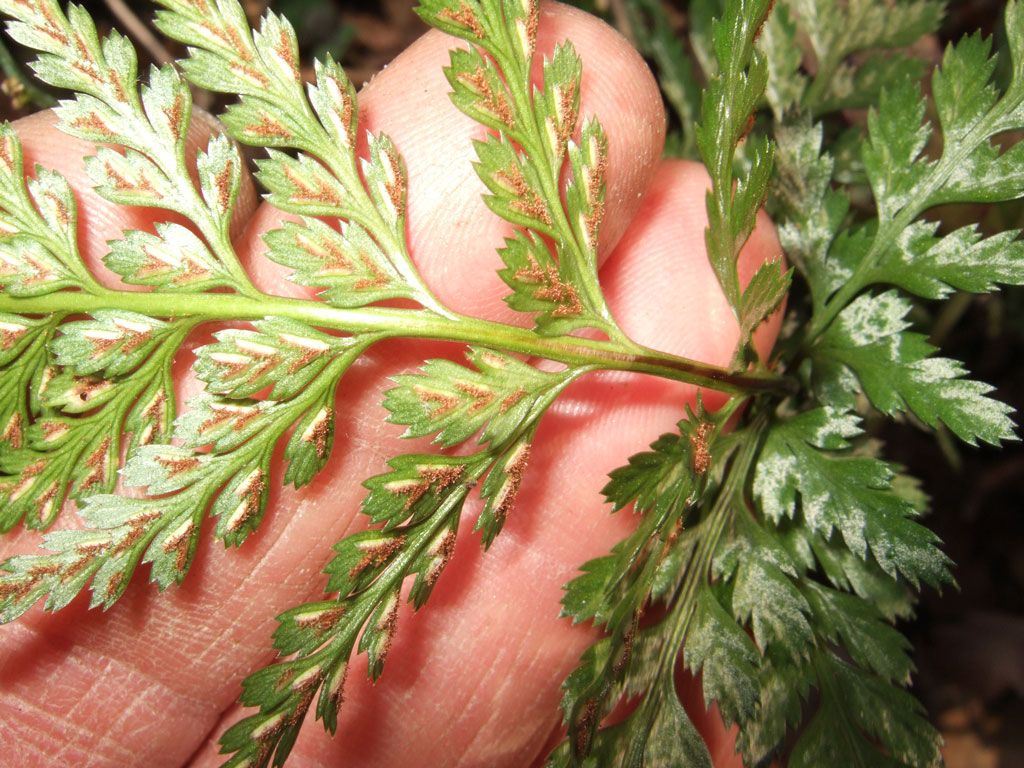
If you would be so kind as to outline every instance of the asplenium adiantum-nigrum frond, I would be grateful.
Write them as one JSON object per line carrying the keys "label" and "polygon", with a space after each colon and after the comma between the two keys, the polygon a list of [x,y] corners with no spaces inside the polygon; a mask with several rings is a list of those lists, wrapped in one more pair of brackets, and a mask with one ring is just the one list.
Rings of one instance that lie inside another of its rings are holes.
{"label": "asplenium adiantum-nigrum frond", "polygon": [[[939,2],[700,0],[691,4],[693,61],[659,22],[662,7],[650,0],[625,0],[639,42],[659,62],[668,101],[686,119],[676,146],[698,152],[710,175],[706,257],[740,331],[728,365],[719,367],[645,348],[629,338],[612,314],[598,278],[598,240],[606,215],[609,141],[598,119],[581,110],[583,63],[569,40],[538,52],[538,32],[551,16],[533,0],[423,0],[420,17],[461,41],[444,70],[453,104],[479,124],[474,170],[489,210],[512,226],[498,253],[509,306],[534,326],[477,319],[452,310],[418,270],[408,234],[409,174],[395,141],[361,126],[355,89],[330,56],[304,81],[294,30],[270,11],[253,28],[236,0],[159,0],[158,29],[188,47],[182,61],[140,74],[132,45],[116,31],[101,37],[85,9],[44,0],[0,0],[12,39],[37,51],[36,75],[70,94],[58,108],[61,131],[100,145],[86,163],[91,184],[108,203],[166,210],[168,220],[110,242],[104,264],[121,282],[102,282],[82,259],[75,192],[63,177],[42,167],[25,170],[19,134],[4,125],[0,137],[0,529],[46,529],[41,552],[8,557],[0,577],[0,617],[11,623],[35,605],[61,610],[87,591],[89,607],[109,608],[121,599],[140,563],[160,589],[182,582],[210,536],[230,547],[250,547],[281,483],[300,489],[315,482],[349,427],[337,414],[349,381],[372,370],[375,351],[397,337],[457,343],[464,354],[438,357],[395,377],[382,405],[407,438],[433,438],[434,450],[397,455],[365,483],[365,525],[327,550],[323,596],[282,612],[272,639],[278,658],[245,679],[240,702],[253,710],[219,737],[229,766],[283,764],[307,719],[335,732],[352,662],[363,659],[373,680],[383,674],[404,602],[421,609],[452,559],[460,527],[470,526],[487,549],[505,526],[525,476],[541,416],[574,382],[596,371],[627,371],[695,384],[724,394],[690,402],[676,428],[613,472],[603,492],[613,510],[634,509],[636,522],[610,553],[584,563],[562,599],[562,615],[602,631],[563,684],[564,741],[547,757],[549,766],[710,766],[710,752],[677,696],[676,679],[684,667],[699,678],[705,702],[738,728],[736,747],[747,764],[923,766],[941,763],[940,740],[910,693],[908,643],[892,624],[911,615],[917,589],[950,582],[949,563],[919,518],[926,498],[863,430],[865,415],[910,416],[925,429],[945,429],[969,444],[1015,439],[1009,411],[955,361],[939,356],[910,318],[913,302],[1024,282],[1018,232],[985,232],[973,224],[950,230],[923,214],[941,203],[1011,201],[1024,195],[1024,157],[992,139],[1024,126],[1024,10],[1007,3],[1008,76],[996,87],[991,42],[976,35],[948,48],[923,97],[924,65],[903,50],[940,23]],[[318,296],[294,299],[263,290],[230,234],[246,164],[238,144],[259,147],[256,176],[283,222],[264,236],[265,256]],[[185,145],[193,114],[191,86],[237,96],[192,165]],[[737,259],[766,206],[792,268],[771,260],[742,281]],[[206,332],[192,363],[204,390],[181,403],[171,374],[179,348]],[[757,351],[753,333],[787,300],[788,319],[774,354]],[[867,124],[840,131],[836,112],[868,106]],[[624,698],[630,710],[605,720]]]}

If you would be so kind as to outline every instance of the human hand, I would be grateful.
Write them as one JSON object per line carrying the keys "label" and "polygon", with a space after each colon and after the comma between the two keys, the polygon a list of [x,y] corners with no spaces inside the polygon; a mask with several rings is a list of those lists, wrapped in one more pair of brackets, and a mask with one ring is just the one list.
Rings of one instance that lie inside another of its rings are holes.
{"label": "human hand", "polygon": [[[242,676],[270,661],[269,639],[280,611],[320,595],[325,582],[321,573],[335,541],[365,525],[358,512],[363,478],[381,471],[388,456],[417,450],[416,442],[396,442],[400,429],[385,423],[380,401],[389,376],[414,370],[425,358],[460,355],[456,346],[397,340],[376,347],[346,374],[337,406],[338,429],[331,462],[314,483],[298,492],[271,482],[275,494],[260,531],[236,552],[203,545],[184,586],[160,596],[140,578],[106,615],[88,611],[82,598],[54,616],[35,608],[17,623],[0,629],[0,739],[7,765],[213,765],[220,734],[242,715],[234,703]],[[627,514],[609,517],[598,493],[608,472],[676,423],[695,396],[693,387],[623,374],[584,377],[554,406],[541,425],[515,511],[487,555],[464,525],[457,552],[420,616],[403,607],[385,675],[372,687],[354,662],[335,740],[309,720],[288,765],[525,767],[543,757],[556,726],[559,685],[595,635],[556,618],[562,586],[584,561],[607,552],[634,523]],[[665,121],[657,89],[640,58],[609,27],[565,6],[547,6],[538,50],[550,51],[556,40],[572,38],[584,61],[583,114],[598,114],[609,137],[607,214],[602,229],[602,281],[611,309],[628,335],[649,346],[715,364],[728,364],[736,336],[735,321],[703,254],[705,174],[697,165],[659,161]],[[360,94],[361,127],[392,136],[409,170],[409,243],[421,273],[440,299],[459,312],[509,322],[516,315],[504,305],[496,251],[509,229],[482,204],[471,141],[483,131],[451,106],[441,69],[456,41],[432,31],[403,54]],[[77,189],[83,254],[95,272],[114,282],[98,261],[123,228],[147,228],[164,213],[113,207],[90,191],[80,158],[94,149],[57,132],[47,114],[18,123],[29,169],[36,162],[63,172]],[[309,296],[313,292],[285,281],[285,271],[262,257],[261,234],[280,225],[281,214],[257,201],[249,187],[238,203],[236,248],[259,286],[269,293]],[[781,249],[766,218],[756,229],[740,265],[744,277]],[[709,717],[705,730],[718,766],[738,764],[722,725]],[[192,355],[184,351],[175,363],[182,401],[202,387],[189,373]],[[21,532],[3,542],[0,558],[36,549],[38,534]],[[760,351],[766,352],[778,327],[770,323],[759,334]],[[700,693],[685,697],[700,709]],[[193,346],[210,340],[207,328]],[[192,138],[205,145],[203,127]]]}

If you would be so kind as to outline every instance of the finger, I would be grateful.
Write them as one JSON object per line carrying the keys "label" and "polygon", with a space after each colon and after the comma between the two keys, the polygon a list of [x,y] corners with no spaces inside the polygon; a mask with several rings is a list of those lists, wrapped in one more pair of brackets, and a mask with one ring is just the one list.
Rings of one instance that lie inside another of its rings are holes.
{"label": "finger", "polygon": [[[152,232],[154,223],[169,220],[190,226],[184,218],[166,210],[154,208],[121,206],[105,200],[93,188],[86,169],[86,158],[96,154],[96,145],[66,134],[58,129],[56,114],[50,109],[18,120],[14,125],[22,144],[26,173],[32,175],[36,164],[60,172],[75,190],[78,215],[79,249],[84,262],[101,283],[110,287],[124,287],[118,275],[107,269],[101,260],[109,251],[108,241],[122,238],[124,229],[137,229]],[[212,136],[224,129],[212,115],[195,107],[186,142],[186,160],[196,183],[195,160],[198,152],[205,149]],[[258,204],[250,173],[243,169],[238,196],[231,227],[232,236],[239,236]]]}
{"label": "finger", "polygon": [[[299,495],[286,489],[276,494],[261,533],[236,554],[217,548],[202,548],[186,586],[158,600],[144,584],[136,584],[106,616],[86,613],[82,600],[55,616],[41,617],[37,609],[16,627],[4,629],[5,659],[18,660],[0,670],[8,716],[0,728],[18,729],[16,741],[29,763],[52,757],[59,744],[70,750],[61,728],[80,728],[73,742],[96,760],[118,765],[157,759],[172,761],[185,758],[196,745],[182,734],[203,734],[216,723],[215,713],[237,696],[237,681],[247,672],[268,660],[267,642],[274,625],[272,617],[290,605],[313,596],[323,587],[319,575],[333,542],[352,531],[360,497],[359,479],[380,471],[386,456],[417,449],[416,444],[381,446],[380,391],[384,377],[436,352],[421,345],[395,344],[377,351],[347,376],[337,415],[344,429],[336,440],[335,459],[327,472]],[[623,76],[653,92],[653,85],[634,53],[627,62],[616,62]],[[422,60],[396,62],[390,71],[411,81],[421,75]],[[467,223],[453,217],[454,209],[443,205],[434,224],[440,229]],[[627,50],[614,34],[602,27],[609,50]],[[576,26],[596,23],[574,13],[576,20],[564,30],[575,37]],[[460,127],[439,133],[448,144],[467,143],[452,138]],[[636,186],[622,191],[623,198],[636,199],[644,190]],[[445,50],[451,41],[434,34],[432,47]],[[376,119],[372,97],[364,115],[372,125]],[[660,107],[646,122],[661,127]],[[494,244],[477,244],[471,252],[479,255]],[[616,61],[601,52],[599,67]],[[106,669],[102,682],[95,679],[96,668]],[[108,698],[97,700],[92,691],[101,690]],[[645,150],[652,159],[658,151],[649,146]]]}

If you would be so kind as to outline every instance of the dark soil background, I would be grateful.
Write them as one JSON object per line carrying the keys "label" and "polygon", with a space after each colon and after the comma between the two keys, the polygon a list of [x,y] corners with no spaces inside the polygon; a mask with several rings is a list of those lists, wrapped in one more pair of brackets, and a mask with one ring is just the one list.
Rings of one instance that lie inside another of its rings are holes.
{"label": "dark soil background", "polygon": [[[956,563],[957,588],[924,593],[916,621],[904,627],[916,649],[915,688],[946,740],[946,757],[949,768],[1013,768],[1024,765],[1024,515],[1024,452],[1019,443],[1002,449],[966,447],[943,434],[933,435],[908,424],[882,425],[878,436],[887,443],[889,457],[907,466],[933,500],[929,523],[945,543],[946,552]],[[307,64],[327,52],[341,60],[356,84],[364,82],[427,29],[412,12],[413,0],[276,0],[268,4],[294,23]],[[965,295],[924,310],[946,355],[963,360],[974,377],[996,386],[995,396],[1024,411],[1024,288],[981,297]],[[132,36],[143,57],[155,60],[181,54],[174,42],[146,36],[144,21],[152,18],[152,4],[143,0],[84,0],[101,27],[115,25]],[[939,44],[979,29],[1001,41],[996,24],[1001,15],[1002,0],[953,1]],[[39,108],[5,71],[0,117],[10,119]],[[1024,228],[1024,205],[1012,204],[984,210],[984,223],[995,229]],[[594,0],[587,4],[615,22],[618,0]],[[241,0],[253,19],[267,7],[267,0]],[[979,211],[949,210],[941,215],[951,221]],[[676,8],[671,17],[685,26],[685,13]],[[25,55],[14,48],[15,59]]]}

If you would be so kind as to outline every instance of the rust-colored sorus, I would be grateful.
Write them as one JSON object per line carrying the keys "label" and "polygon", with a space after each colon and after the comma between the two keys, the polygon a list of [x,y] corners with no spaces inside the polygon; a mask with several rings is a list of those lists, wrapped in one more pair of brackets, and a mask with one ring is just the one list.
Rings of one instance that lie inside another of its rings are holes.
{"label": "rust-colored sorus", "polygon": [[378,566],[382,565],[404,546],[406,541],[406,536],[397,536],[364,549],[362,559],[349,570],[349,579],[354,579],[370,566]]}
{"label": "rust-colored sorus", "polygon": [[695,473],[702,475],[706,473],[710,467],[712,460],[712,455],[708,443],[708,434],[713,431],[714,425],[708,422],[702,422],[697,427],[695,434],[691,437],[691,441],[693,449],[693,468]]}

